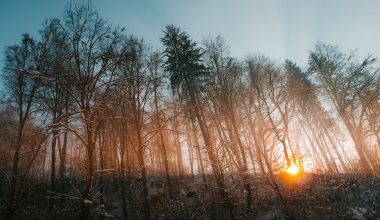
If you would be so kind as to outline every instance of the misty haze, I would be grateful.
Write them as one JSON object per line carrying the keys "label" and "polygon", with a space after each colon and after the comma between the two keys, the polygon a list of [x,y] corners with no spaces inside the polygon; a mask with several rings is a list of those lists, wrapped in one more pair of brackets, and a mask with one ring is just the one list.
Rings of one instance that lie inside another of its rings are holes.
{"label": "misty haze", "polygon": [[333,0],[310,1],[292,0],[251,1],[207,0],[147,0],[135,1],[108,0],[49,1],[5,0],[0,3],[0,162],[0,219],[216,219],[380,219],[380,61],[379,1]]}

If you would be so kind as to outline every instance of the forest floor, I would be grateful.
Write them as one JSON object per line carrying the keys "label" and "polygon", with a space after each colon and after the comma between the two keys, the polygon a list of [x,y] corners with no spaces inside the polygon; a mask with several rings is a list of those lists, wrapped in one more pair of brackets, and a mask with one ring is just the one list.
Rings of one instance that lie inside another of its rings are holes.
{"label": "forest floor", "polygon": [[[151,177],[149,184],[150,195],[149,199],[150,215],[152,219],[231,219],[231,215],[235,219],[285,219],[286,215],[290,219],[380,219],[380,177],[352,175],[327,175],[305,174],[300,180],[291,182],[278,178],[278,183],[283,201],[282,203],[280,197],[270,185],[265,177],[249,177],[252,189],[252,202],[250,211],[246,207],[245,192],[237,176],[228,176],[228,195],[233,208],[229,210],[228,206],[220,199],[218,189],[211,187],[205,188],[200,177],[185,177],[181,179],[173,178],[171,199],[166,192],[162,177]],[[88,205],[90,212],[90,219],[123,219],[121,184],[119,180],[109,178],[104,188],[103,204],[99,203],[101,194],[96,180],[91,200],[84,201],[80,198],[79,187],[82,183],[71,180],[63,193],[49,193],[42,184],[27,185],[22,190],[17,204],[18,208],[15,214],[16,219],[47,219],[46,211],[49,199],[53,198],[54,202],[53,219],[76,219],[81,210],[83,204]],[[145,215],[142,205],[143,201],[141,197],[141,184],[137,179],[127,182],[126,199],[127,203],[127,214],[129,219],[143,219]],[[0,193],[1,211],[6,207],[6,191],[4,186]],[[210,181],[210,187],[216,184]],[[213,179],[210,175],[207,179]]]}

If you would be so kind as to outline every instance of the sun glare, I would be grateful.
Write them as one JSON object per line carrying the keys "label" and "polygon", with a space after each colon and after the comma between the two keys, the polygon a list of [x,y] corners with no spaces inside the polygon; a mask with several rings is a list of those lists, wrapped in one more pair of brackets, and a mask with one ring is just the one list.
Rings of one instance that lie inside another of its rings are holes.
{"label": "sun glare", "polygon": [[287,168],[286,172],[289,174],[293,175],[297,175],[300,171],[299,165],[298,167],[295,163],[292,162],[290,166]]}

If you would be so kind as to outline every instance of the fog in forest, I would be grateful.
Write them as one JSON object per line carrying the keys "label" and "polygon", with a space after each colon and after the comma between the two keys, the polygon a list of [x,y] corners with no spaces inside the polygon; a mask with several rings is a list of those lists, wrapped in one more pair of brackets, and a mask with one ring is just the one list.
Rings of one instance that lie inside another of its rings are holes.
{"label": "fog in forest", "polygon": [[[331,18],[334,24],[333,14],[319,10],[319,15],[303,15],[307,18],[320,19],[318,30],[324,30],[316,37],[287,21],[303,20],[301,18],[280,16],[265,22],[272,23],[277,19],[284,21],[280,29],[275,25],[266,28],[276,30],[289,28],[305,35],[299,43],[284,30],[281,42],[275,40],[279,36],[260,35],[263,25],[259,25],[256,33],[261,44],[247,43],[244,28],[248,36],[261,20],[254,20],[250,28],[238,22],[228,22],[228,6],[242,6],[249,3],[244,1],[228,2],[226,6],[213,6],[217,1],[204,2],[205,8],[196,9],[193,5],[183,14],[169,11],[179,10],[178,5],[191,3],[151,3],[157,7],[148,8],[149,16],[137,2],[95,1],[55,3],[61,12],[53,16],[48,12],[32,32],[14,36],[6,33],[0,43],[6,43],[1,49],[0,92],[0,219],[360,219],[380,219],[380,71],[378,38],[364,37],[357,41],[351,40],[362,35],[380,36],[376,31],[377,20],[370,20],[358,32],[346,33],[347,38],[343,38],[339,29],[327,34],[322,24]],[[142,27],[136,35],[124,23],[116,23],[100,13],[108,8],[108,15],[115,18],[119,12],[118,5],[140,10],[131,14],[137,19],[153,21],[158,14],[156,23]],[[7,16],[0,17],[3,32],[15,32],[7,22],[15,25],[16,16],[4,11]],[[156,24],[168,22],[155,10],[159,8],[172,16],[176,15],[182,26],[169,22],[157,28]],[[358,3],[337,1],[330,6],[340,6],[348,12],[338,12],[336,16],[347,13]],[[271,4],[254,2],[255,11],[263,8],[262,17]],[[223,29],[227,36],[209,30],[198,35],[210,25]],[[278,2],[284,9],[297,6],[296,1]],[[149,32],[147,39],[139,35],[151,27],[159,32]],[[339,43],[340,38],[344,45],[351,41],[353,48],[342,47]],[[211,8],[222,11],[204,15]],[[329,43],[319,36],[332,36]],[[231,17],[239,15],[232,7]],[[202,19],[209,17],[201,22],[196,17],[197,12]],[[311,47],[299,50],[313,41]],[[372,18],[374,12],[369,10],[368,17]],[[364,2],[369,8],[374,2]],[[243,15],[249,11],[241,8]],[[171,4],[172,8],[163,8]]]}

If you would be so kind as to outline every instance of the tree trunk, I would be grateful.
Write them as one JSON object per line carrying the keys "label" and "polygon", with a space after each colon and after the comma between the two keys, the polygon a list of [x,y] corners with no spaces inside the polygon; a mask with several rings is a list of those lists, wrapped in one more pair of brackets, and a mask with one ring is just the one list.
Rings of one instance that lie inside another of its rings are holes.
{"label": "tree trunk", "polygon": [[[127,219],[128,217],[127,207],[126,196],[126,177],[125,172],[126,168],[125,165],[125,152],[127,149],[127,147],[124,133],[122,129],[119,130],[120,140],[120,144],[121,150],[120,155],[121,163],[119,171],[119,173],[121,181],[122,193],[121,191],[122,203],[123,215],[124,219]],[[122,121],[122,128],[126,128],[126,127]]]}
{"label": "tree trunk", "polygon": [[92,127],[89,127],[87,131],[87,147],[86,145],[87,152],[87,164],[86,177],[86,181],[85,188],[83,192],[83,196],[82,209],[80,215],[80,219],[88,219],[90,212],[89,212],[91,200],[91,195],[93,178],[94,170],[94,148],[95,146],[94,135]]}
{"label": "tree trunk", "polygon": [[190,167],[190,172],[192,179],[193,180],[194,180],[194,176],[193,159],[193,149],[192,145],[193,146],[191,138],[191,136],[188,132],[187,140],[188,148],[189,159]]}
{"label": "tree trunk", "polygon": [[191,117],[192,126],[193,130],[192,135],[195,142],[196,153],[197,155],[198,164],[198,168],[202,178],[205,188],[208,189],[208,185],[207,180],[205,174],[203,162],[202,155],[200,149],[200,145],[198,140],[197,129],[195,126],[195,121],[193,117]]}
{"label": "tree trunk", "polygon": [[[103,170],[104,168],[104,151],[105,137],[105,133],[104,124],[101,129],[101,132],[98,137],[99,139],[99,153],[100,165],[100,169]],[[100,188],[100,203],[103,204],[104,204],[104,175],[102,171],[100,174],[99,182]]]}
{"label": "tree trunk", "polygon": [[144,145],[143,147],[141,132],[140,128],[141,127],[137,128],[138,150],[137,153],[140,171],[141,171],[141,178],[143,190],[143,199],[144,203],[143,206],[145,217],[146,219],[150,219],[150,211],[149,198],[148,183],[147,170],[145,165],[144,152]]}
{"label": "tree trunk", "polygon": [[58,135],[59,135],[57,131],[55,130],[54,129],[53,134],[51,146],[51,165],[50,186],[50,190],[54,192],[55,188],[56,171],[55,167],[56,163],[56,147]]}
{"label": "tree trunk", "polygon": [[183,177],[184,173],[182,161],[182,152],[180,140],[178,128],[179,127],[178,120],[178,114],[177,103],[175,102],[173,103],[174,107],[174,116],[173,114],[174,120],[174,136],[175,146],[177,158],[178,173],[181,178]]}
{"label": "tree trunk", "polygon": [[169,191],[169,196],[172,197],[171,184],[170,176],[169,165],[167,155],[167,151],[165,143],[164,144],[164,139],[162,130],[159,128],[160,141],[161,145],[162,153],[164,161],[165,172],[167,187],[168,193]]}
{"label": "tree trunk", "polygon": [[226,192],[226,188],[224,180],[224,176],[218,160],[216,152],[209,133],[207,124],[206,124],[204,115],[203,114],[202,107],[198,105],[198,99],[196,99],[194,92],[189,88],[190,97],[192,106],[200,128],[206,148],[213,172],[216,180],[220,195],[225,204],[229,210],[231,219],[233,216],[232,211],[233,207],[232,204],[228,197]]}
{"label": "tree trunk", "polygon": [[21,116],[19,122],[18,126],[17,139],[15,148],[15,152],[13,157],[13,161],[11,179],[10,189],[7,207],[7,214],[6,212],[7,218],[13,219],[14,212],[16,207],[15,206],[14,202],[17,182],[18,170],[18,165],[20,157],[20,153],[22,145],[22,139],[25,122]]}
{"label": "tree trunk", "polygon": [[61,191],[64,191],[65,183],[66,162],[67,152],[68,133],[68,132],[66,129],[63,134],[63,144],[60,153],[60,158],[59,171],[59,175],[60,185]]}
{"label": "tree trunk", "polygon": [[[54,193],[55,191],[56,170],[55,168],[56,162],[56,145],[58,140],[58,136],[59,134],[55,126],[53,126],[53,133],[51,145],[51,157],[50,184],[50,189],[51,193]],[[48,204],[47,211],[48,218],[54,218],[54,201],[52,197],[54,197],[54,195],[50,195],[49,198]],[[57,123],[55,121],[57,120],[53,119],[53,123]]]}
{"label": "tree trunk", "polygon": [[233,130],[235,134],[235,138],[237,141],[243,162],[243,167],[241,167],[241,174],[243,177],[244,187],[246,191],[246,207],[248,212],[249,212],[251,208],[252,194],[251,190],[251,186],[249,182],[248,165],[246,155],[244,148],[244,147],[241,141],[239,132],[237,126],[235,117],[233,112],[232,111],[234,110],[231,110],[231,114],[230,118],[232,123]]}

